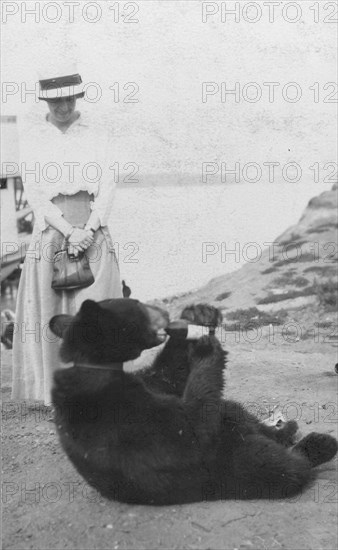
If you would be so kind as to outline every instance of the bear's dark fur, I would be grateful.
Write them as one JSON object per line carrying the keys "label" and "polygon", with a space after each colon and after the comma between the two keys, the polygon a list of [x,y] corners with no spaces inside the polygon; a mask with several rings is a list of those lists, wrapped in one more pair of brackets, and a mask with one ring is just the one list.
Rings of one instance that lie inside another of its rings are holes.
{"label": "bear's dark fur", "polygon": [[[50,324],[52,330],[63,339],[61,354],[63,360],[73,362],[75,366],[55,372],[52,395],[59,435],[64,450],[85,480],[109,498],[131,503],[156,504],[172,504],[204,500],[252,498],[284,498],[299,492],[313,477],[313,467],[333,458],[337,450],[337,441],[330,436],[312,433],[293,446],[293,437],[298,428],[296,422],[287,422],[281,431],[261,423],[236,402],[223,400],[223,375],[226,354],[215,336],[204,336],[195,342],[170,338],[150,368],[133,374],[122,372],[122,362],[138,357],[143,350],[160,344],[158,330],[168,325],[168,316],[161,309],[146,306],[135,300],[117,299],[96,303],[87,299],[75,317],[63,315],[54,317]],[[182,317],[197,324],[216,325],[220,320],[219,311],[209,306],[199,305],[184,309]]]}

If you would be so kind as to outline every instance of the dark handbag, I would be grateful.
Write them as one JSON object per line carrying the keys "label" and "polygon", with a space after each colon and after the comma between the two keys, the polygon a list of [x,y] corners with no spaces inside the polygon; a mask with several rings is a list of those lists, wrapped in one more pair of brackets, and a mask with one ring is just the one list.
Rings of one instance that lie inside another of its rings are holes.
{"label": "dark handbag", "polygon": [[68,254],[68,248],[65,240],[60,250],[55,253],[53,260],[53,277],[51,287],[55,290],[71,290],[84,288],[89,286],[94,283],[95,280],[89,264],[88,258],[84,252],[80,253],[77,257]]}

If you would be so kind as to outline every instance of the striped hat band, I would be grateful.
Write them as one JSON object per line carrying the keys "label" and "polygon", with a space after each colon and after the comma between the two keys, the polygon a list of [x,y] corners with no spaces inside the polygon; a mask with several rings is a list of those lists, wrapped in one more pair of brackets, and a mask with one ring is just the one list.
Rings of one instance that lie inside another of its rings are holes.
{"label": "striped hat band", "polygon": [[74,96],[77,97],[83,97],[84,95],[82,80],[81,76],[78,74],[69,75],[60,77],[45,79],[39,81],[40,87],[40,92],[39,99],[46,100],[70,97]]}

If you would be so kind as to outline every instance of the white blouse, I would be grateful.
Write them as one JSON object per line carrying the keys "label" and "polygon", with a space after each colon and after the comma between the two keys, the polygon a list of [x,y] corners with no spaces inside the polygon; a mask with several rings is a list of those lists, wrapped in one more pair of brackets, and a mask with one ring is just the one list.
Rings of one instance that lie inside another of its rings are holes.
{"label": "white blouse", "polygon": [[95,197],[91,205],[91,209],[97,212],[102,227],[107,224],[110,215],[116,186],[112,171],[109,167],[113,165],[111,141],[103,130],[90,124],[80,116],[64,133],[45,119],[35,120],[29,124],[22,123],[20,130],[20,171],[27,199],[34,211],[36,223],[40,230],[46,229],[47,224],[44,216],[62,216],[61,210],[50,201],[59,194],[72,195],[80,191],[87,191]]}

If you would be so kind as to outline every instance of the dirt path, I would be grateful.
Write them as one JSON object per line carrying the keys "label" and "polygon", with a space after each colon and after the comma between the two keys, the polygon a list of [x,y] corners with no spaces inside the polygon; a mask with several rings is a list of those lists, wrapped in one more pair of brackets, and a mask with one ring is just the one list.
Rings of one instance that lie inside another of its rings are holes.
{"label": "dirt path", "polygon": [[[247,549],[330,550],[337,547],[337,460],[319,467],[317,481],[301,495],[290,500],[278,501],[234,501],[204,502],[191,505],[162,507],[133,506],[107,501],[86,485],[60,449],[53,422],[49,421],[40,409],[28,409],[23,403],[17,404],[9,401],[11,352],[3,352],[3,395],[4,399],[3,436],[4,447],[3,470],[4,493],[3,491],[4,549],[152,549]],[[236,343],[230,339],[226,347],[231,352],[227,372],[227,395],[246,403],[249,410],[264,414],[275,404],[279,404],[289,419],[297,417],[303,434],[315,431],[337,435],[337,377],[333,368],[337,358],[336,349],[332,345],[309,342],[290,344],[283,342],[268,343],[265,338],[254,344],[243,342]]]}

